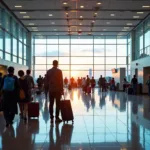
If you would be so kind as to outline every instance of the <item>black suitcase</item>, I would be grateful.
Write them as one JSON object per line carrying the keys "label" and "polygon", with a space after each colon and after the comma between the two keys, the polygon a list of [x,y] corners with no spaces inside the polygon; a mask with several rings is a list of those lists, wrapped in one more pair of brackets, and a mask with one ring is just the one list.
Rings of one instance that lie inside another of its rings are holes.
{"label": "black suitcase", "polygon": [[129,87],[127,91],[128,95],[132,95],[133,93],[133,88]]}
{"label": "black suitcase", "polygon": [[71,144],[71,140],[73,131],[73,125],[69,124],[65,124],[62,126],[61,133],[61,140],[62,138],[61,142],[62,140],[62,145],[67,145],[67,146]]}
{"label": "black suitcase", "polygon": [[60,108],[63,122],[65,123],[66,120],[68,124],[68,121],[72,121],[73,124],[74,122],[74,118],[72,109],[70,100],[62,100],[60,104]]}

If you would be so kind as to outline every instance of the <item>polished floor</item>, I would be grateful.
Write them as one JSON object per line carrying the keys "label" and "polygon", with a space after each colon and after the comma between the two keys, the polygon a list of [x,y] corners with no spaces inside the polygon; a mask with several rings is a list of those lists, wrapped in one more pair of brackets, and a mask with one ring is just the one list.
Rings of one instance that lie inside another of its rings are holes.
{"label": "polished floor", "polygon": [[45,100],[44,93],[40,96],[36,97],[36,101],[39,101],[40,105],[40,115],[39,120],[35,119],[31,119],[26,124],[16,116],[13,126],[5,129],[5,122],[1,113],[0,118],[0,149],[5,150],[150,150],[150,98],[146,96],[129,96],[122,92],[100,92],[99,89],[95,89],[94,93],[89,95],[85,95],[80,89],[74,89],[74,90],[65,92],[65,99],[70,99],[72,104],[75,120],[74,124],[70,123],[64,125],[63,123],[50,125],[50,121],[48,108],[49,102]]}

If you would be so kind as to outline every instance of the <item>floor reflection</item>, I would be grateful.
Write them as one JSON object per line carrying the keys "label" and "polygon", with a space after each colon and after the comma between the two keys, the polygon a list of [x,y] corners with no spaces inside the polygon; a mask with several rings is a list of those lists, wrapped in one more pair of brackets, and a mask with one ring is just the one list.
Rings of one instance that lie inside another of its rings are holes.
{"label": "floor reflection", "polygon": [[100,150],[98,149],[107,150],[150,150],[150,101],[148,97],[144,96],[138,96],[126,95],[126,93],[120,92],[101,92],[97,88],[92,94],[84,94],[81,89],[76,89],[69,91],[65,90],[65,95],[63,99],[70,99],[71,101],[75,119],[74,125],[62,123],[58,124],[50,125],[49,110],[49,100],[45,100],[44,94],[36,97],[36,101],[39,101],[40,107],[40,115],[39,120],[35,119],[30,119],[26,125],[17,115],[13,126],[9,128],[5,128],[5,124],[4,119],[2,113],[0,116],[0,149],[5,150],[34,150],[32,149],[41,150],[81,150]]}

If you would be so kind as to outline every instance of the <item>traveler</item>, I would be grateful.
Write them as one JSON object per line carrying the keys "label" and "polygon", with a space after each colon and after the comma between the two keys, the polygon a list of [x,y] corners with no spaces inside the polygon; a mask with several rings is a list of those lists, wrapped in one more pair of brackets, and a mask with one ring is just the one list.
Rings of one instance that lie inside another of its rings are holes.
{"label": "traveler", "polygon": [[20,78],[19,77],[20,91],[21,89],[23,93],[21,94],[24,94],[24,98],[19,98],[19,103],[20,109],[21,115],[20,113],[21,118],[25,120],[26,122],[27,118],[28,103],[28,101],[29,103],[31,99],[30,98],[29,92],[30,88],[28,82],[26,77],[25,79],[24,72],[23,70],[19,70],[18,73],[18,74]]}
{"label": "traveler", "polygon": [[102,75],[101,75],[98,81],[98,84],[101,91],[103,89],[102,85],[103,81],[103,79]]}
{"label": "traveler", "polygon": [[90,82],[91,82],[91,88],[94,88],[95,86],[95,80],[93,76]]}
{"label": "traveler", "polygon": [[148,87],[148,94],[150,97],[150,75],[149,78],[146,83],[146,84]]}
{"label": "traveler", "polygon": [[110,83],[110,90],[116,90],[115,81],[113,77]]}
{"label": "traveler", "polygon": [[65,77],[64,82],[65,86],[69,85],[68,84],[68,80],[67,77]]}
{"label": "traveler", "polygon": [[133,90],[133,94],[136,95],[137,91],[137,87],[138,81],[136,77],[136,75],[134,75],[131,81],[132,86]]}
{"label": "traveler", "polygon": [[13,120],[15,116],[15,114],[17,114],[18,113],[17,108],[17,102],[19,98],[19,82],[17,76],[14,75],[14,67],[9,67],[8,70],[8,74],[4,76],[2,82],[0,90],[1,89],[2,89],[3,99],[3,109],[4,117],[6,121],[6,127],[8,127],[13,124]]}
{"label": "traveler", "polygon": [[43,84],[43,79],[40,74],[39,77],[37,80],[38,87],[39,91],[43,91],[42,90],[43,86],[42,88]]}
{"label": "traveler", "polygon": [[90,86],[90,79],[88,75],[87,76],[86,83],[86,87]]}
{"label": "traveler", "polygon": [[123,83],[123,89],[124,93],[127,87],[128,82],[127,82],[126,78],[124,78]]}
{"label": "traveler", "polygon": [[58,123],[62,121],[59,117],[60,107],[60,102],[61,96],[63,93],[63,78],[62,71],[56,67],[58,67],[58,62],[59,61],[55,60],[53,62],[53,68],[51,68],[51,69],[47,71],[47,81],[49,88],[49,94],[50,104],[49,109],[50,107],[50,113],[51,123],[53,123],[53,117],[54,119],[53,113],[53,109],[54,101],[56,98],[56,113],[55,117],[56,119],[56,123]]}
{"label": "traveler", "polygon": [[44,86],[44,91],[46,100],[47,100],[48,88],[48,86],[46,74],[45,75],[45,76],[43,80]]}
{"label": "traveler", "polygon": [[26,70],[26,74],[25,78],[27,79],[29,90],[29,98],[31,101],[32,91],[32,90],[34,87],[35,86],[33,78],[30,74],[31,74],[31,70]]}

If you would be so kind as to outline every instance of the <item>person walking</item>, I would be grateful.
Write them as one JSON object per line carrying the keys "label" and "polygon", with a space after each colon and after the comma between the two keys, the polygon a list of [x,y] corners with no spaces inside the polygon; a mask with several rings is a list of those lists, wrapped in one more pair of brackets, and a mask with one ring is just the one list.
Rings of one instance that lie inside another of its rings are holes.
{"label": "person walking", "polygon": [[18,73],[18,74],[20,78],[19,77],[20,90],[22,90],[24,94],[24,98],[22,99],[23,98],[19,98],[19,105],[21,114],[21,118],[24,119],[25,122],[27,119],[28,104],[31,100],[30,98],[30,94],[29,92],[30,88],[27,80],[24,75],[24,71],[23,70],[19,70]]}
{"label": "person walking", "polygon": [[136,95],[137,91],[137,87],[138,81],[136,77],[136,75],[134,75],[131,81],[132,86],[133,90],[133,94]]}
{"label": "person walking", "polygon": [[14,67],[9,67],[8,70],[8,74],[3,77],[2,83],[0,89],[2,90],[3,100],[3,109],[4,117],[6,121],[6,127],[8,127],[13,124],[13,120],[15,116],[15,114],[17,114],[18,113],[17,108],[17,103],[19,99],[19,82],[17,76],[14,75]]}
{"label": "person walking", "polygon": [[149,78],[146,83],[146,84],[148,87],[148,94],[150,97],[150,75]]}
{"label": "person walking", "polygon": [[59,61],[55,60],[53,62],[53,67],[47,71],[47,81],[49,88],[49,94],[50,104],[49,108],[50,113],[51,123],[53,123],[54,116],[53,114],[53,110],[54,100],[56,100],[56,111],[55,118],[56,123],[62,122],[63,121],[59,118],[60,106],[60,102],[61,96],[63,93],[63,78],[62,71],[56,67],[58,67],[58,62]]}

